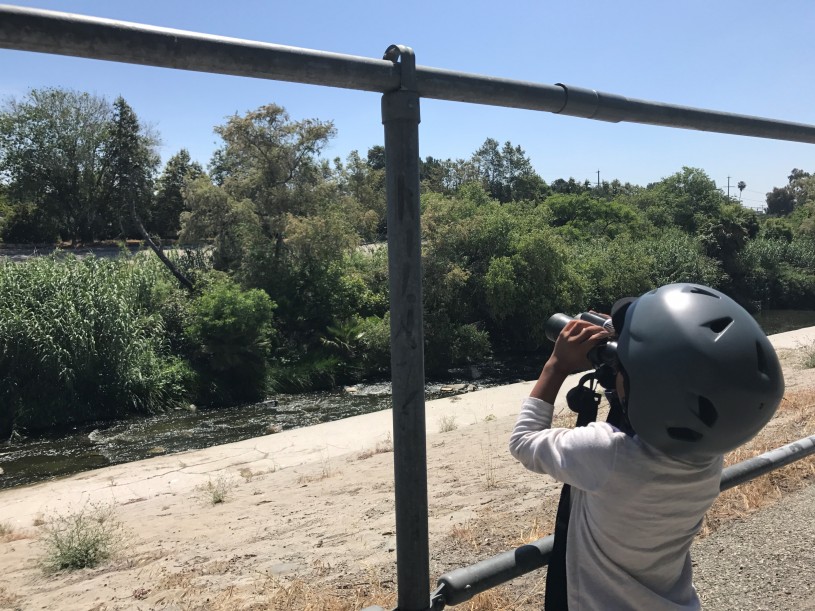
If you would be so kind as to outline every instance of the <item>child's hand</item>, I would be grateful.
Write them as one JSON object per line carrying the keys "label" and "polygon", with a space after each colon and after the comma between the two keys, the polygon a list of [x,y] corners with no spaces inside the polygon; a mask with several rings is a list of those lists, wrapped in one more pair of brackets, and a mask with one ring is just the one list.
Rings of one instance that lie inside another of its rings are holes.
{"label": "child's hand", "polygon": [[588,352],[594,347],[611,336],[604,328],[582,320],[572,320],[566,324],[556,340],[554,350],[547,365],[563,376],[590,368],[591,364],[587,356]]}

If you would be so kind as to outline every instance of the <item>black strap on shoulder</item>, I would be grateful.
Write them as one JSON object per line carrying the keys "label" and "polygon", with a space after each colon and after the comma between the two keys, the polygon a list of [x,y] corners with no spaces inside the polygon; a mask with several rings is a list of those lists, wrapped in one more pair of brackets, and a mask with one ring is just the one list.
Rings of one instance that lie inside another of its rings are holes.
{"label": "black strap on shoulder", "polygon": [[[544,611],[568,611],[566,563],[566,553],[567,535],[570,512],[570,487],[567,483],[562,488],[556,516],[553,547],[547,569]],[[596,420],[598,409],[602,396],[595,390],[597,383],[594,371],[582,377],[578,385],[567,393],[567,402],[571,410],[578,414],[576,426],[584,426]],[[584,384],[594,382],[589,387]]]}

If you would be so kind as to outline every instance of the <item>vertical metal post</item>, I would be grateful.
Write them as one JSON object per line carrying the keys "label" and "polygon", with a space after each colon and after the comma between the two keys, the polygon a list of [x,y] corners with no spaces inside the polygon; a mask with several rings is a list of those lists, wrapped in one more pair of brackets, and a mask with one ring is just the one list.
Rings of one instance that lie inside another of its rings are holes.
{"label": "vertical metal post", "polygon": [[401,63],[401,88],[382,96],[382,119],[384,126],[386,159],[388,255],[389,259],[390,323],[392,384],[398,610],[403,611],[423,611],[429,608],[429,560],[426,438],[424,390],[423,319],[419,185],[419,148],[418,144],[419,104],[414,53],[409,47],[391,45],[383,58]]}

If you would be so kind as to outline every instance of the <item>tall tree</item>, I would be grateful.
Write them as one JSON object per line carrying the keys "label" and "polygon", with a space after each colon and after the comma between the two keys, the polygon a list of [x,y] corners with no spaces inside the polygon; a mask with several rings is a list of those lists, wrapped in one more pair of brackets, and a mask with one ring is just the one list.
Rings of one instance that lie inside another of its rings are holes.
{"label": "tall tree", "polygon": [[108,201],[113,217],[117,219],[124,237],[128,236],[128,226],[133,226],[159,258],[184,287],[192,290],[192,284],[166,256],[160,244],[155,242],[145,228],[142,217],[149,209],[152,197],[154,175],[159,162],[155,148],[157,143],[155,139],[143,132],[135,113],[126,101],[120,96],[114,102],[114,115],[105,154],[107,169],[107,185]]}
{"label": "tall tree", "polygon": [[6,228],[25,240],[53,239],[59,236],[74,243],[106,236],[108,222],[104,215],[104,198],[102,183],[105,172],[104,150],[110,126],[111,106],[105,99],[91,94],[56,88],[32,89],[22,101],[11,100],[0,114],[0,174],[8,186],[8,197],[12,212]]}
{"label": "tall tree", "polygon": [[154,177],[159,161],[156,149],[156,140],[143,132],[136,114],[126,101],[120,96],[113,103],[113,117],[111,122],[110,135],[106,144],[104,154],[106,169],[106,181],[107,203],[110,208],[110,216],[115,220],[125,238],[130,233],[131,223],[142,223],[149,212],[153,193]]}
{"label": "tall tree", "polygon": [[[265,289],[277,304],[279,320],[312,333],[325,322],[313,319],[312,314],[342,289],[337,286],[340,261],[359,239],[341,208],[343,199],[330,168],[317,157],[335,132],[333,124],[313,119],[294,121],[282,107],[270,104],[240,116],[236,115],[215,130],[225,141],[213,158],[209,169],[217,189],[203,188],[198,179],[190,190],[189,214],[183,214],[182,235],[190,235],[193,227],[197,234],[215,238],[216,250],[229,249],[214,255],[223,268],[234,273],[245,286]],[[306,234],[320,237],[309,241],[298,238]],[[227,223],[217,221],[217,216],[234,220]],[[333,311],[325,309],[318,314],[330,316]]]}
{"label": "tall tree", "polygon": [[488,138],[472,156],[471,162],[475,167],[477,174],[485,189],[491,197],[503,203],[525,199],[535,199],[545,194],[546,186],[542,179],[536,174],[528,157],[520,146],[514,146],[508,141],[501,147],[495,139]]}
{"label": "tall tree", "polygon": [[774,187],[772,191],[766,194],[767,213],[776,216],[785,216],[790,214],[794,210],[795,204],[795,196],[792,190],[787,186],[783,187]]}
{"label": "tall tree", "polygon": [[167,161],[163,171],[157,182],[157,188],[148,229],[163,237],[176,237],[180,229],[180,217],[184,207],[183,191],[186,184],[204,175],[203,169],[199,163],[192,161],[189,153],[186,149],[182,149]]}
{"label": "tall tree", "polygon": [[239,116],[232,116],[226,124],[215,128],[215,132],[225,141],[214,157],[211,166],[217,184],[220,180],[230,195],[238,199],[249,198],[258,208],[258,213],[274,224],[274,219],[286,213],[307,214],[315,211],[321,200],[318,192],[323,170],[316,158],[336,132],[332,123],[311,119],[293,121],[283,107],[271,104]]}

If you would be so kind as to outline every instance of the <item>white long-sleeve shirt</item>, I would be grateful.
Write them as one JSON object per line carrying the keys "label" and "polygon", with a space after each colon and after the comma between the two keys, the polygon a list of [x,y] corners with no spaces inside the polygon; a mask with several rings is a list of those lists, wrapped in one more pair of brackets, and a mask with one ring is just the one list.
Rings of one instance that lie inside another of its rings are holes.
{"label": "white long-sleeve shirt", "polygon": [[571,508],[566,553],[569,611],[621,610],[652,611],[689,611],[701,609],[700,602],[692,583],[690,546],[702,523],[702,518],[719,493],[723,457],[696,462],[684,461],[664,455],[635,436],[630,437],[609,424],[598,422],[575,429],[551,428],[553,405],[528,397],[523,404],[510,441],[510,451],[525,467],[571,485]]}

